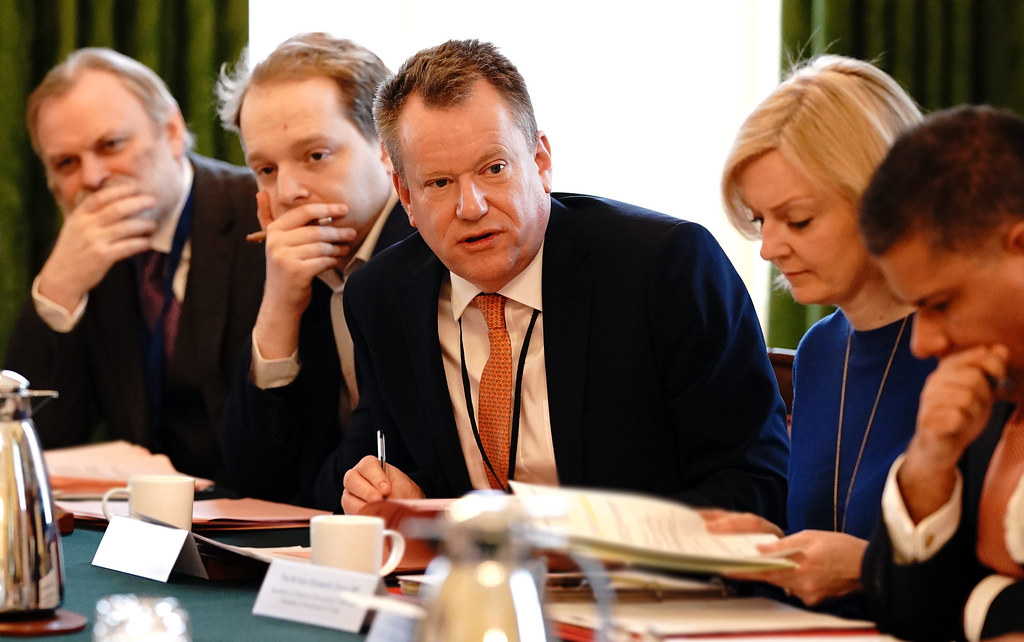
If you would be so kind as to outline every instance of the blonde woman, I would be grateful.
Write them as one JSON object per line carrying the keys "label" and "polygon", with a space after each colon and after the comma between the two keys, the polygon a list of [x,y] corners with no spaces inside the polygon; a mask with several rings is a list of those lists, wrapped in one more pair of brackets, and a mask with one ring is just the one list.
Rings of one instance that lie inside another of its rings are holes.
{"label": "blonde woman", "polygon": [[[743,123],[727,161],[721,184],[728,218],[742,234],[761,241],[761,256],[775,265],[794,299],[803,304],[833,304],[839,310],[814,325],[799,343],[795,359],[787,535],[767,550],[799,550],[790,557],[799,564],[793,569],[735,576],[772,583],[810,606],[852,595],[835,609],[857,612],[861,559],[880,511],[880,498],[887,470],[913,434],[920,390],[934,363],[916,360],[910,353],[912,307],[894,297],[860,239],[856,214],[862,193],[899,132],[922,119],[917,106],[893,79],[870,64],[847,57],[821,56],[798,67]],[[782,531],[759,517],[714,511],[707,514],[709,528],[720,531]]]}

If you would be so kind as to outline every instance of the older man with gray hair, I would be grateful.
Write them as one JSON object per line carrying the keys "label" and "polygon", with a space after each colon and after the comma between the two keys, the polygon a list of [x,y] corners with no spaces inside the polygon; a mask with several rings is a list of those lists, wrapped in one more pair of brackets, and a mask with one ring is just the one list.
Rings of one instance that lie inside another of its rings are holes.
{"label": "older man with gray hair", "polygon": [[261,298],[264,276],[263,254],[243,239],[257,228],[254,180],[245,170],[191,153],[192,140],[178,106],[161,79],[149,67],[110,49],[86,48],[75,52],[49,72],[27,101],[27,122],[32,144],[44,165],[49,186],[65,217],[52,251],[32,284],[32,292],[9,342],[6,366],[25,375],[35,387],[58,389],[61,397],[37,413],[36,420],[44,448],[68,446],[98,439],[123,439],[166,454],[180,471],[217,479],[223,470],[215,430],[222,414],[231,368],[251,329]]}

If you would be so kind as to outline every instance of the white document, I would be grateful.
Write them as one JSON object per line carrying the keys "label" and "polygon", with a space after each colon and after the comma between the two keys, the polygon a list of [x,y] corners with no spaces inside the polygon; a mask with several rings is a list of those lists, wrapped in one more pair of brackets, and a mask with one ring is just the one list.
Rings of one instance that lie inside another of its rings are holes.
{"label": "white document", "polygon": [[702,517],[693,509],[676,502],[638,494],[536,485],[513,481],[511,485],[516,496],[523,499],[534,525],[540,530],[565,534],[571,544],[604,559],[612,559],[661,568],[713,573],[725,570],[751,570],[792,567],[795,563],[781,556],[768,556],[759,552],[757,544],[777,540],[773,534],[716,535],[708,533]]}
{"label": "white document", "polygon": [[[126,485],[128,477],[137,474],[179,474],[166,455],[152,453],[143,446],[132,444],[122,440],[47,450],[43,454],[55,498],[100,498],[108,488]],[[196,490],[202,490],[213,485],[212,480],[196,479]]]}
{"label": "white document", "polygon": [[[669,636],[810,631],[869,630],[875,628],[872,622],[846,619],[801,609],[764,598],[702,598],[673,601],[616,603],[612,608],[614,625],[617,630],[639,636]],[[595,606],[587,602],[560,602],[545,605],[549,619],[558,622],[593,629],[601,624]]]}
{"label": "white document", "polygon": [[344,598],[348,594],[372,595],[384,589],[380,577],[374,574],[358,573],[336,568],[295,561],[275,559],[270,565],[257,596],[252,612],[256,615],[266,616],[350,632],[359,632],[367,612],[367,606]]}

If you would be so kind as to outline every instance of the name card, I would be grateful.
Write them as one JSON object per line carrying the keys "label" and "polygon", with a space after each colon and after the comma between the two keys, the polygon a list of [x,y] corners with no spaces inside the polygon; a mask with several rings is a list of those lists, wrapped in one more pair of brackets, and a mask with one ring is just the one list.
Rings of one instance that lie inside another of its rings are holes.
{"label": "name card", "polygon": [[106,568],[166,583],[172,571],[190,574],[204,579],[208,577],[200,557],[197,546],[189,531],[143,521],[114,514],[98,547],[92,562],[94,566]]}
{"label": "name card", "polygon": [[252,610],[253,614],[277,618],[349,632],[358,632],[361,628],[368,610],[365,605],[345,599],[346,594],[372,595],[383,590],[380,577],[374,574],[359,573],[336,568],[316,565],[302,561],[274,560],[267,571]]}

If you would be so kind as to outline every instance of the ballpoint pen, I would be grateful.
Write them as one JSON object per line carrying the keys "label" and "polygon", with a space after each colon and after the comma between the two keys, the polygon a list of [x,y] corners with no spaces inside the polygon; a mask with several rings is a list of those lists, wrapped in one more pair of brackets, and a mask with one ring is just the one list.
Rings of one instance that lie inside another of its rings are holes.
{"label": "ballpoint pen", "polygon": [[387,472],[385,438],[382,430],[377,430],[377,455],[382,471]]}
{"label": "ballpoint pen", "polygon": [[[247,242],[260,243],[264,242],[267,237],[267,233],[264,229],[259,231],[248,234],[245,238]],[[310,223],[322,226],[329,225],[334,221],[333,217],[324,217]]]}

